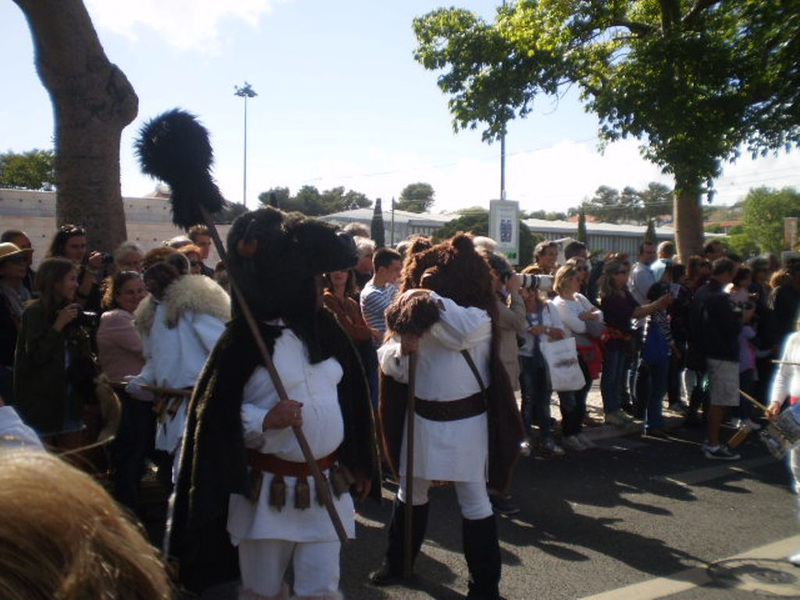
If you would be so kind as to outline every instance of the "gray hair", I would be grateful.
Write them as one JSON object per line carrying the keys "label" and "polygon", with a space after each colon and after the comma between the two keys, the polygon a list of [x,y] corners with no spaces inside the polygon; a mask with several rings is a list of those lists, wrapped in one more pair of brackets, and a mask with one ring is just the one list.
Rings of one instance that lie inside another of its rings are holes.
{"label": "gray hair", "polygon": [[113,255],[114,263],[119,267],[127,254],[135,252],[141,256],[145,255],[140,245],[131,241],[124,241],[114,250]]}
{"label": "gray hair", "polygon": [[367,256],[375,252],[375,241],[367,237],[358,236],[354,236],[354,240],[356,247],[356,252],[359,259]]}

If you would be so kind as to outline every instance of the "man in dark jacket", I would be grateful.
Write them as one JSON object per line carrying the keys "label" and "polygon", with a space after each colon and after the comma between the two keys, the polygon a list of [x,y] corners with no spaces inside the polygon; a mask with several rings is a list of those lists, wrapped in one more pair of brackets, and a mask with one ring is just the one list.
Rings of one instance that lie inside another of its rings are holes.
{"label": "man in dark jacket", "polygon": [[727,447],[719,442],[720,427],[728,408],[739,406],[739,336],[743,321],[752,318],[753,309],[737,312],[724,289],[732,280],[736,269],[735,264],[729,258],[720,258],[713,262],[711,279],[698,290],[690,310],[690,323],[695,339],[699,340],[706,364],[710,385],[710,406],[707,421],[707,441],[701,446],[706,458],[717,460],[738,460],[740,456],[731,452]]}

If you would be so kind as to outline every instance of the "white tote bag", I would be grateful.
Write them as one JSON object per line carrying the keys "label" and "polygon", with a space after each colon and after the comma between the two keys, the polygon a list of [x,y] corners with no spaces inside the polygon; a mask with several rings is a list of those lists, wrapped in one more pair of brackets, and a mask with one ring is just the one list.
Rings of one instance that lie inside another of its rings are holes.
{"label": "white tote bag", "polygon": [[542,343],[540,347],[547,364],[551,382],[551,386],[554,391],[575,391],[583,388],[586,382],[582,371],[579,366],[575,337],[569,337],[564,339]]}

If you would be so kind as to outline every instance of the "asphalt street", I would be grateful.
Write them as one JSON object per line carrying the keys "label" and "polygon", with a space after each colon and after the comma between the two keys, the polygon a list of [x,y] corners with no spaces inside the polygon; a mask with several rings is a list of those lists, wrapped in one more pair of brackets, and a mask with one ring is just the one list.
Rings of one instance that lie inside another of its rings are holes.
{"label": "asphalt street", "polygon": [[[636,427],[624,431],[600,425],[596,396],[592,408],[595,425],[587,430],[600,447],[553,460],[535,456],[522,459],[515,473],[513,496],[522,511],[516,516],[498,518],[504,569],[500,592],[506,600],[590,598],[594,600],[673,598],[681,600],[768,597],[800,597],[800,570],[783,559],[800,548],[795,510],[796,498],[790,493],[785,465],[772,458],[755,434],[738,447],[743,459],[736,462],[709,461],[700,453],[703,429],[677,428],[665,439],[643,437]],[[368,582],[368,573],[379,566],[385,546],[385,523],[389,520],[394,487],[385,485],[383,505],[367,504],[359,506],[357,539],[344,548],[342,562],[342,590],[349,599],[456,599],[466,595],[467,569],[461,552],[460,515],[452,485],[433,489],[428,535],[415,569],[416,578],[410,585],[377,588]],[[669,422],[674,426],[681,422],[674,414]]]}

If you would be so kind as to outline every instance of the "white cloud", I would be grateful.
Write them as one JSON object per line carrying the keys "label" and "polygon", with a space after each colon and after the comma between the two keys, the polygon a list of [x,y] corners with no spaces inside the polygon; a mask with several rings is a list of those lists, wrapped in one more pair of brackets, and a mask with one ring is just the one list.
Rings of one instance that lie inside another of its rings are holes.
{"label": "white cloud", "polygon": [[94,23],[98,27],[135,40],[143,29],[152,29],[166,41],[181,50],[215,51],[219,45],[219,25],[225,19],[239,20],[255,28],[261,16],[269,14],[276,3],[285,0],[139,0],[135,2],[118,2],[107,0],[87,0],[86,4]]}

